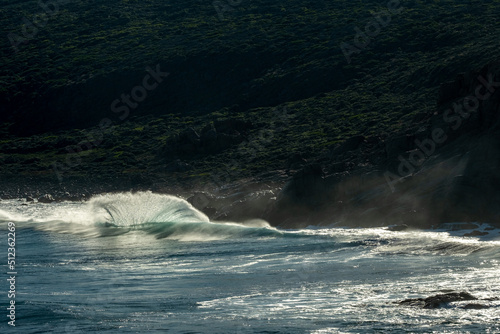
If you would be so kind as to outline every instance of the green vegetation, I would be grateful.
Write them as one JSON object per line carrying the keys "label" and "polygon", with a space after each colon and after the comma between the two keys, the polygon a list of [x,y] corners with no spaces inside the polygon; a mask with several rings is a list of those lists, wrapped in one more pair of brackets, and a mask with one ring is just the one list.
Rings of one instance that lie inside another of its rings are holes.
{"label": "green vegetation", "polygon": [[[351,55],[352,61],[348,64],[340,47],[341,43],[353,43],[357,27],[362,30],[373,18],[372,13],[386,9],[386,3],[378,1],[319,1],[305,0],[273,1],[255,0],[242,2],[220,20],[211,2],[189,0],[178,3],[154,0],[96,0],[61,3],[56,14],[48,16],[47,23],[15,51],[7,37],[11,33],[23,36],[23,17],[33,21],[33,15],[44,11],[35,1],[11,1],[1,7],[0,76],[1,117],[0,140],[0,173],[5,176],[34,174],[54,178],[52,163],[65,164],[70,148],[89,141],[88,136],[103,118],[110,118],[114,124],[102,134],[102,140],[81,156],[81,161],[64,172],[65,176],[109,177],[124,174],[159,178],[171,176],[184,182],[188,179],[206,181],[221,170],[227,170],[231,178],[247,177],[273,169],[284,169],[288,158],[298,152],[309,160],[328,159],[330,150],[348,138],[361,134],[383,140],[388,134],[412,130],[435,110],[439,85],[454,78],[458,73],[480,66],[499,57],[499,27],[497,20],[500,4],[498,0],[484,1],[401,1],[402,12],[391,16],[391,22],[359,53]],[[200,133],[211,122],[225,119],[249,120],[252,125],[242,142],[215,153],[167,154],[177,135],[191,127]],[[172,74],[122,121],[109,110],[111,102],[140,83],[146,73],[143,68],[157,65]],[[190,166],[184,170],[170,167],[178,159]]]}

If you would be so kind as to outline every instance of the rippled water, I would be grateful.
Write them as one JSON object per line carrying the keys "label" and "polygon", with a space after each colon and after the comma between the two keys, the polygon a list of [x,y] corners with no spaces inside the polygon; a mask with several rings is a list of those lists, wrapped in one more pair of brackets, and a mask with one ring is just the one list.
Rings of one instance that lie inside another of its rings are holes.
{"label": "rippled water", "polygon": [[[22,333],[69,333],[108,332],[141,333],[145,332],[172,333],[500,333],[500,301],[477,301],[493,307],[480,310],[465,310],[462,303],[453,303],[446,307],[430,310],[398,305],[393,302],[409,298],[425,297],[450,290],[467,291],[480,298],[500,297],[500,242],[494,240],[499,231],[491,231],[489,241],[453,236],[446,232],[392,232],[382,229],[310,229],[287,231],[270,228],[263,222],[251,222],[246,225],[213,223],[186,203],[172,197],[145,193],[100,196],[87,203],[32,204],[25,206],[16,200],[0,202],[1,248],[7,249],[7,221],[16,222],[16,329],[9,328],[5,315],[1,328]],[[2,293],[2,304],[7,305],[7,295]]]}

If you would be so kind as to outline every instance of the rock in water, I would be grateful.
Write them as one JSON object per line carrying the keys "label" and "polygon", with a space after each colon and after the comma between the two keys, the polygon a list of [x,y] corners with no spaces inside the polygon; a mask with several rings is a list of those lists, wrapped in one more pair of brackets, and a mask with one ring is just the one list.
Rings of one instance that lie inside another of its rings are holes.
{"label": "rock in water", "polygon": [[41,203],[51,203],[55,201],[55,200],[52,195],[48,194],[46,194],[38,198],[38,202]]}
{"label": "rock in water", "polygon": [[447,304],[451,302],[473,300],[479,299],[466,292],[454,292],[452,293],[440,294],[422,299],[423,298],[407,299],[399,302],[400,305],[404,305],[421,307],[425,309],[433,309],[441,307],[443,304]]}

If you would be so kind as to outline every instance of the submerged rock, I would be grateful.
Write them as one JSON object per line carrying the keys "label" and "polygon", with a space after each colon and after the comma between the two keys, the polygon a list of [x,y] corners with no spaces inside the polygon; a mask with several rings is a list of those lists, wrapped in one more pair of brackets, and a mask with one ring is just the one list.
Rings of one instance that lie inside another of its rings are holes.
{"label": "submerged rock", "polygon": [[467,292],[454,292],[450,293],[440,294],[428,297],[424,299],[422,298],[407,299],[397,303],[401,305],[421,307],[425,309],[433,309],[441,307],[445,304],[452,302],[474,300],[479,300]]}

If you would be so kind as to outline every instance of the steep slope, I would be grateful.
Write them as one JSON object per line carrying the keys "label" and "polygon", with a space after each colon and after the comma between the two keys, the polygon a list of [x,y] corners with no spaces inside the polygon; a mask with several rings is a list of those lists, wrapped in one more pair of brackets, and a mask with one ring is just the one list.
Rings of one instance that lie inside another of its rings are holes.
{"label": "steep slope", "polygon": [[[478,68],[496,59],[499,55],[497,14],[500,4],[496,1],[393,1],[381,2],[261,1],[222,2],[96,1],[63,2],[18,1],[5,4],[0,10],[3,38],[0,42],[0,99],[0,172],[5,189],[34,189],[42,183],[61,191],[84,186],[102,190],[109,188],[149,188],[164,192],[174,187],[181,189],[210,189],[239,180],[261,179],[279,186],[305,164],[320,163],[327,175],[360,173],[379,166],[391,166],[384,155],[368,152],[385,152],[386,143],[394,142],[388,149],[390,156],[404,151],[396,138],[416,133],[431,120],[440,96],[440,85],[453,79],[457,74]],[[122,96],[135,94],[137,101],[126,102]],[[155,84],[153,73],[166,73]],[[455,96],[461,96],[453,86],[446,86]],[[148,95],[141,99],[142,86]],[[148,91],[145,84],[156,87]],[[366,154],[354,153],[364,149]]]}

